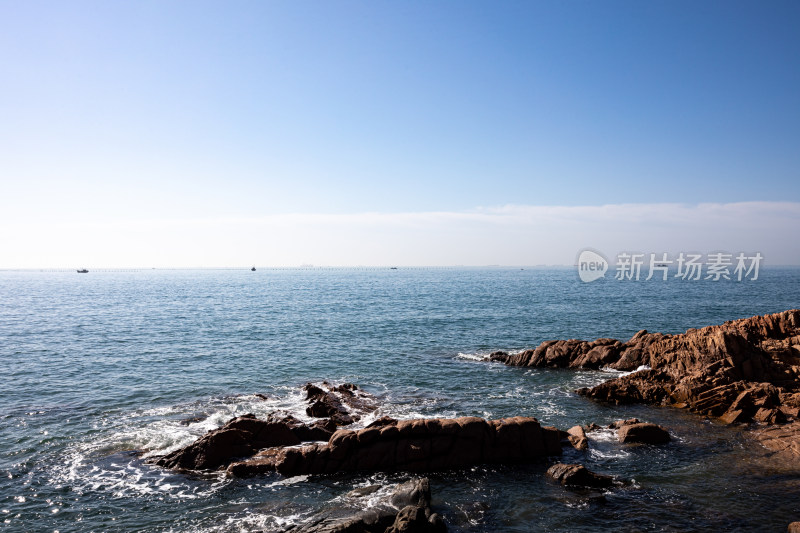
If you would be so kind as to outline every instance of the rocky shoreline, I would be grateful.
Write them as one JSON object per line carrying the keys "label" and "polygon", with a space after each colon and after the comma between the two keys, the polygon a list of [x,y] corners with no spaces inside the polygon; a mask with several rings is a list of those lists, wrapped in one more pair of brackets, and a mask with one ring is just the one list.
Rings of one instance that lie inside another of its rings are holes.
{"label": "rocky shoreline", "polygon": [[[627,342],[606,338],[593,341],[571,340],[546,341],[534,349],[514,354],[495,352],[489,358],[511,366],[542,368],[594,369],[603,368],[631,372],[591,388],[578,389],[577,393],[594,400],[619,404],[644,403],[686,408],[729,424],[758,423],[751,428],[751,435],[784,458],[800,460],[800,310],[794,310],[737,320],[673,335],[640,331]],[[785,425],[779,430],[773,426]]]}
{"label": "rocky shoreline", "polygon": [[[378,400],[351,383],[334,386],[325,382],[305,385],[308,416],[319,419],[309,424],[277,412],[263,420],[251,415],[237,417],[189,445],[151,461],[169,469],[219,471],[235,477],[276,474],[286,476],[333,474],[374,471],[420,473],[459,469],[482,464],[554,463],[564,447],[586,450],[589,444],[588,434],[601,428],[593,424],[563,430],[542,425],[533,417],[516,417],[492,420],[473,417],[396,420],[384,416],[361,428],[356,423],[378,408]],[[593,387],[575,391],[592,400],[617,404],[645,403],[679,407],[732,424],[746,424],[750,434],[778,457],[798,460],[800,453],[800,310],[738,320],[672,335],[640,331],[627,342],[611,339],[546,341],[535,349],[512,354],[496,351],[489,358],[515,367],[590,369],[608,368],[630,372]],[[443,531],[447,528],[430,506],[430,491],[426,479],[416,477],[414,502],[356,516],[338,517],[324,516],[294,531]],[[569,489],[609,489],[620,482],[609,476],[595,474],[579,464],[555,463],[547,470],[547,477]],[[612,423],[620,444],[637,443],[660,445],[671,441],[668,429],[633,419]]]}

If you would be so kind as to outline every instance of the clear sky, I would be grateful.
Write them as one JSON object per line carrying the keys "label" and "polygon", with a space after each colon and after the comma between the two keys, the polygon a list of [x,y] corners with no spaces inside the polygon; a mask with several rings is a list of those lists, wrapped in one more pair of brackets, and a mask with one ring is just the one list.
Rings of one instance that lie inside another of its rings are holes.
{"label": "clear sky", "polygon": [[773,263],[800,264],[796,234],[800,226],[800,1],[670,1],[447,2],[245,1],[0,1],[0,267],[289,265],[294,264],[570,264],[579,246],[606,246],[608,250],[762,250]]}

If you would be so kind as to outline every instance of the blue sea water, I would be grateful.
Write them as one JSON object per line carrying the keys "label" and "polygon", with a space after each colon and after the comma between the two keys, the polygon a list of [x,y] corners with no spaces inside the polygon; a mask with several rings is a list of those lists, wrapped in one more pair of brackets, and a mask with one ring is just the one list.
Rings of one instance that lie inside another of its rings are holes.
{"label": "blue sea water", "polygon": [[679,410],[644,406],[615,407],[594,403],[574,394],[574,389],[614,377],[614,372],[516,369],[480,360],[491,351],[531,348],[548,339],[613,337],[625,340],[641,329],[675,333],[728,320],[800,307],[800,269],[765,268],[756,281],[620,281],[610,278],[585,285],[570,268],[400,269],[336,269],[91,272],[0,272],[0,354],[4,367],[0,398],[0,529],[11,531],[278,531],[324,508],[342,506],[353,487],[406,479],[402,473],[235,480],[216,475],[185,475],[150,466],[145,460],[186,444],[238,414],[284,411],[306,419],[301,386],[309,381],[354,382],[381,401],[376,416],[533,416],[564,429],[576,424],[609,422],[634,416],[668,426],[676,438],[665,447],[620,446],[609,431],[593,434],[589,452],[567,451],[565,458],[626,481],[599,500],[565,490],[543,479],[547,462],[520,467],[484,467],[430,475],[435,507],[454,531],[779,531],[800,517],[800,467],[777,463],[739,431]]}

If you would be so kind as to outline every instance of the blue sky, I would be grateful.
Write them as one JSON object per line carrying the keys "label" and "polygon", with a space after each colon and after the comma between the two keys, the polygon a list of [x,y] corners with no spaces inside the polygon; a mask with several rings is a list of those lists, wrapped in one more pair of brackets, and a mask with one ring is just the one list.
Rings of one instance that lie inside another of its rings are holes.
{"label": "blue sky", "polygon": [[[467,213],[510,206],[573,207],[656,204],[735,204],[743,202],[800,202],[800,2],[255,2],[0,2],[0,224],[1,266],[55,266],[81,260],[80,252],[102,247],[90,237],[57,233],[63,227],[140,227],[104,260],[119,267],[134,260],[156,265],[175,236],[153,228],[198,223],[181,238],[219,248],[220,255],[170,255],[169,266],[293,261],[318,242],[299,239],[294,250],[253,231],[250,250],[235,251],[207,238],[202,226],[214,220],[259,220],[280,215],[323,215]],[[754,235],[745,243],[728,234],[697,246],[717,250],[722,239],[749,249],[776,247],[799,229],[794,206],[759,213],[779,212],[783,233]],[[520,263],[507,231],[490,235],[509,244],[488,263]],[[403,248],[408,264],[437,263],[428,246]],[[653,249],[666,244],[623,231],[612,245],[625,249],[641,241]],[[566,236],[590,245],[600,239],[591,224]],[[541,247],[542,226],[532,225],[523,245]],[[573,260],[562,253],[531,262],[563,263]],[[320,263],[341,263],[345,258],[307,253]],[[452,242],[468,242],[468,229],[455,227]],[[563,222],[549,229],[568,226],[577,211],[562,210]],[[75,255],[54,250],[73,237]],[[466,255],[460,263],[484,264],[484,257]],[[782,262],[800,263],[800,253],[791,252]],[[103,262],[104,256],[83,254],[87,261]]]}

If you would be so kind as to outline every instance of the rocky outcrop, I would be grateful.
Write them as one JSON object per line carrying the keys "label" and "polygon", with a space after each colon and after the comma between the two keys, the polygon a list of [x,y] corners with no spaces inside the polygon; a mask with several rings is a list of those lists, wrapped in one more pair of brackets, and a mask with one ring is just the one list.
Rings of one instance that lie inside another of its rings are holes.
{"label": "rocky outcrop", "polygon": [[318,386],[311,383],[306,384],[304,388],[309,405],[306,409],[306,413],[310,416],[320,418],[329,418],[338,426],[345,426],[360,420],[361,415],[372,412],[378,408],[374,397],[360,390],[355,384],[349,383],[333,386],[325,382]]}
{"label": "rocky outcrop", "polygon": [[487,463],[515,463],[531,461],[537,458],[561,453],[561,432],[555,428],[541,426],[535,418],[518,417],[487,421],[473,416],[454,419],[420,419],[399,421],[382,419],[381,423],[356,431],[342,429],[336,432],[326,445],[274,448],[261,451],[249,459],[231,464],[226,471],[233,476],[245,476],[276,471],[284,475],[318,474],[359,471],[400,471],[423,472],[452,469]]}
{"label": "rocky outcrop", "polygon": [[196,470],[213,470],[226,466],[235,459],[252,455],[261,449],[278,446],[288,446],[297,445],[304,441],[325,440],[332,434],[331,421],[323,421],[308,426],[291,417],[279,419],[259,420],[251,413],[233,419],[220,428],[212,431],[189,445],[157,459],[154,464],[168,468]]}
{"label": "rocky outcrop", "polygon": [[367,487],[366,490],[352,491],[356,494],[350,509],[340,507],[321,512],[302,524],[293,526],[285,530],[286,533],[397,533],[404,532],[427,533],[442,533],[448,530],[438,514],[431,511],[430,504],[431,496],[428,478],[421,478],[402,483],[396,486],[388,498],[367,509],[351,510],[361,503],[362,496],[371,496],[380,486]]}
{"label": "rocky outcrop", "polygon": [[717,417],[729,423],[755,421],[772,424],[796,418],[800,404],[800,309],[727,322],[721,325],[689,330],[684,334],[670,335],[640,331],[625,343],[612,339],[546,341],[536,348],[511,355],[498,351],[489,358],[516,366],[596,369],[603,367],[625,371],[642,370],[614,379],[592,388],[580,389],[579,393],[594,399],[618,404],[635,403],[669,404]]}
{"label": "rocky outcrop", "polygon": [[580,464],[565,464],[559,463],[552,466],[547,470],[546,475],[550,478],[564,486],[580,488],[607,488],[613,485],[614,481],[614,477],[593,473]]}

